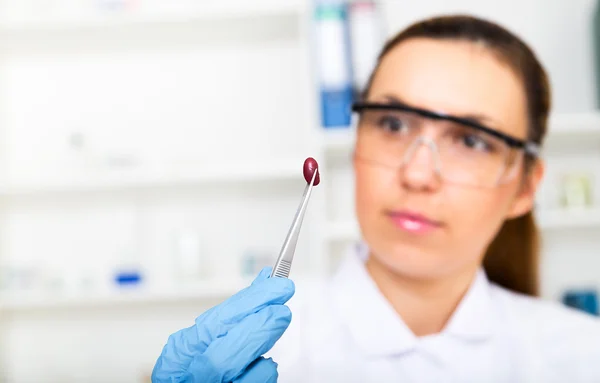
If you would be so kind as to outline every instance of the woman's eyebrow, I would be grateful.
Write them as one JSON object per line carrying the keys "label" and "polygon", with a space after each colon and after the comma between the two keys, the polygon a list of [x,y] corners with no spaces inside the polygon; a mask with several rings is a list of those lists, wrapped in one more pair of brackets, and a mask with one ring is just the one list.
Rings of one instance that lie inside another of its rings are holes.
{"label": "woman's eyebrow", "polygon": [[[476,123],[483,125],[495,125],[495,121],[491,118],[485,115],[481,114],[473,113],[460,115],[454,114],[448,114],[444,112],[435,112],[457,118]],[[398,104],[410,107],[417,109],[424,109],[411,104],[407,102],[396,96],[390,95],[386,95],[382,97],[389,103],[393,105]]]}

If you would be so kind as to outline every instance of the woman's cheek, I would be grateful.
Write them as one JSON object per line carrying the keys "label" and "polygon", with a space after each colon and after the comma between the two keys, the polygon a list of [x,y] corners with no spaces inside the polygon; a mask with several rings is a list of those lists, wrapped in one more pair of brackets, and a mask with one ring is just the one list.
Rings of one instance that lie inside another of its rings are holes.
{"label": "woman's cheek", "polygon": [[378,169],[373,169],[363,165],[356,166],[355,177],[355,199],[357,216],[362,224],[366,224],[371,228],[380,224],[379,218],[381,213],[387,208],[392,194],[398,191],[394,189],[393,180],[394,176]]}
{"label": "woman's cheek", "polygon": [[365,171],[364,169],[358,168],[356,173],[355,182],[356,184],[355,189],[357,209],[359,216],[364,216],[379,210],[380,207],[377,206],[378,202],[382,200],[381,197],[382,190],[379,186],[380,181],[369,172]]}
{"label": "woman's cheek", "polygon": [[[492,240],[495,233],[502,224],[504,220],[505,212],[508,208],[507,203],[508,197],[504,191],[500,189],[479,190],[463,188],[450,188],[448,195],[450,202],[447,203],[448,211],[448,217],[452,217],[451,227],[458,237],[458,241],[462,243],[470,243],[478,247],[484,246]],[[482,243],[474,243],[479,240]],[[466,241],[469,237],[471,241]]]}

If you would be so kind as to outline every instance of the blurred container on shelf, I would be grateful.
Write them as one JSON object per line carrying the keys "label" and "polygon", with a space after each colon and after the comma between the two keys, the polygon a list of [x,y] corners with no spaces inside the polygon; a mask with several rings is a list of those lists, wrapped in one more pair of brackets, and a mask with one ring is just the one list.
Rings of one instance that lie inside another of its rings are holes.
{"label": "blurred container on shelf", "polygon": [[124,247],[121,253],[122,255],[117,266],[116,266],[113,278],[113,281],[118,288],[129,288],[136,287],[142,284],[144,280],[141,262],[137,258],[136,252],[130,247]]}
{"label": "blurred container on shelf", "polygon": [[593,199],[593,192],[592,187],[593,179],[591,174],[581,173],[571,173],[563,175],[561,182],[561,198],[562,206],[567,209],[580,208],[588,208],[592,206],[594,202]]}
{"label": "blurred container on shelf", "polygon": [[264,267],[272,267],[276,261],[277,255],[276,253],[263,249],[251,249],[246,251],[241,260],[241,278],[252,278],[256,276]]}
{"label": "blurred container on shelf", "polygon": [[317,0],[315,12],[316,38],[316,53],[321,103],[321,123],[323,127],[328,128],[349,127],[351,120],[351,106],[353,99],[353,93],[350,40],[348,26],[348,6],[343,0]]}
{"label": "blurred container on shelf", "polygon": [[115,282],[118,286],[123,287],[137,286],[137,285],[141,284],[143,279],[141,271],[135,267],[126,268],[128,267],[123,267],[118,270],[115,275]]}
{"label": "blurred container on shelf", "polygon": [[197,281],[207,277],[208,273],[207,266],[202,247],[202,240],[200,234],[192,230],[184,230],[177,233],[176,238],[175,252],[177,265],[176,266],[177,274],[176,279],[180,282],[184,283]]}
{"label": "blurred container on shelf", "polygon": [[58,267],[49,265],[43,265],[43,274],[42,289],[43,291],[51,294],[56,293],[63,293],[67,286],[67,282],[63,273]]}
{"label": "blurred container on shelf", "polygon": [[16,292],[29,292],[40,288],[41,276],[40,270],[34,266],[26,265],[15,265],[7,264],[2,267],[0,279],[1,280],[0,284],[2,291],[11,293]]}
{"label": "blurred container on shelf", "polygon": [[[105,275],[100,275],[91,267],[62,267],[55,265],[41,263],[33,265],[11,264],[3,265],[0,271],[0,291],[9,296],[69,296],[85,294],[97,291],[99,288],[112,285],[107,281],[105,281]],[[118,270],[113,277],[117,279],[131,278],[126,276],[124,270]]]}
{"label": "blurred container on shelf", "polygon": [[600,315],[598,304],[598,291],[595,289],[572,289],[565,292],[562,299],[564,304],[568,306],[596,316]]}
{"label": "blurred container on shelf", "polygon": [[379,53],[382,47],[384,40],[383,24],[378,5],[374,0],[355,0],[349,4],[349,19],[351,44],[352,62],[353,82],[355,99],[358,99],[368,83],[371,74],[376,65]]}

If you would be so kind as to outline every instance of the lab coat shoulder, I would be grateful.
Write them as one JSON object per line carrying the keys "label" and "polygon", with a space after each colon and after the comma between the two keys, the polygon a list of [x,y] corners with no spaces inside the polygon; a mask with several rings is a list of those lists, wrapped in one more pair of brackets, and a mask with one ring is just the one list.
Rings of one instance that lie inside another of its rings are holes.
{"label": "lab coat shoulder", "polygon": [[491,291],[492,300],[502,314],[501,320],[514,336],[537,357],[544,367],[558,371],[570,371],[571,377],[577,376],[582,381],[600,381],[600,318],[588,314],[568,307],[558,302],[536,298],[513,292],[492,283]]}
{"label": "lab coat shoulder", "polygon": [[[496,317],[494,332],[497,337],[509,343],[512,350],[517,350],[523,363],[538,371],[545,377],[551,377],[550,381],[600,382],[600,319],[566,307],[561,304],[515,293],[490,283],[490,298],[492,314]],[[305,382],[311,368],[318,368],[320,376],[331,376],[330,381],[336,381],[337,377],[346,370],[354,363],[360,363],[352,352],[353,344],[334,298],[331,279],[307,279],[296,281],[296,294],[287,304],[292,313],[292,319],[288,328],[272,349],[264,356],[271,357],[277,363],[281,382],[291,383]]]}
{"label": "lab coat shoulder", "polygon": [[512,319],[518,321],[522,330],[540,336],[546,337],[551,335],[568,337],[579,335],[587,331],[589,335],[600,335],[600,318],[588,314],[568,307],[558,302],[529,296],[513,292],[492,283],[491,287],[492,301],[498,306]]}

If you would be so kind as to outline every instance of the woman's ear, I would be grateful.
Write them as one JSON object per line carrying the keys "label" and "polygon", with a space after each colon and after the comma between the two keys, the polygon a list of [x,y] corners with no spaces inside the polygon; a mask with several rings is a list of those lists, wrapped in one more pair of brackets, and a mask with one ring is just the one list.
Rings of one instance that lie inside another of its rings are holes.
{"label": "woman's ear", "polygon": [[511,219],[519,217],[526,214],[532,210],[535,204],[536,194],[538,190],[540,183],[543,178],[545,171],[545,165],[542,160],[538,159],[524,178],[522,183],[507,215],[507,219]]}

